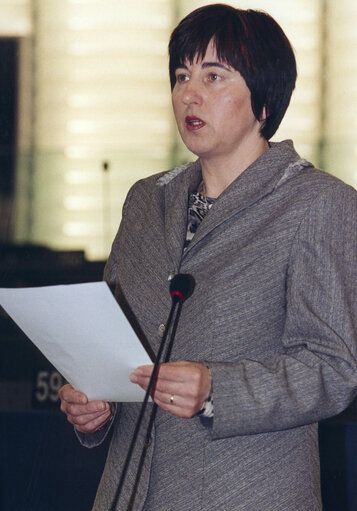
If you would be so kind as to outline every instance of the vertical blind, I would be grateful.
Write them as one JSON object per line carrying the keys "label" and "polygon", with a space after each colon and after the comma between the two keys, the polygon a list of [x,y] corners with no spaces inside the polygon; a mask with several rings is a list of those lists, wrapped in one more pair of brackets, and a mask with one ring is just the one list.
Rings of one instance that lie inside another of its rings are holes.
{"label": "vertical blind", "polygon": [[[196,7],[216,2],[188,0],[58,0],[0,1],[0,20],[4,13],[12,13],[13,24],[22,23],[23,42],[20,58],[19,132],[22,140],[30,141],[25,151],[20,143],[17,174],[17,206],[15,220],[15,240],[44,244],[56,249],[84,249],[88,257],[94,259],[105,258],[120,220],[122,204],[129,188],[137,179],[170,167],[177,162],[194,158],[179,141],[172,117],[167,67],[167,45],[170,32],[178,20]],[[268,10],[286,32],[296,52],[299,77],[287,115],[274,139],[292,138],[301,155],[357,186],[356,158],[357,154],[357,37],[356,33],[357,9],[354,0],[287,0],[256,1],[240,0],[228,2],[236,7]]]}
{"label": "vertical blind", "polygon": [[[129,186],[141,177],[169,167],[172,135],[172,120],[170,116],[170,98],[167,77],[167,41],[172,23],[170,3],[162,0],[133,0],[129,2],[120,0],[33,0],[34,39],[33,44],[33,123],[31,127],[33,139],[32,169],[31,210],[31,223],[23,219],[17,230],[18,238],[29,235],[33,242],[64,249],[84,248],[89,257],[96,259],[105,257],[120,219],[122,205]],[[18,172],[26,172],[25,167]]]}
{"label": "vertical blind", "polygon": [[31,27],[30,4],[31,0],[0,0],[0,37],[21,37],[27,35],[31,32]]}
{"label": "vertical blind", "polygon": [[327,3],[326,21],[326,56],[325,83],[326,91],[323,156],[325,168],[342,179],[357,187],[357,57],[357,2],[353,0],[345,0],[337,2],[331,1]]}

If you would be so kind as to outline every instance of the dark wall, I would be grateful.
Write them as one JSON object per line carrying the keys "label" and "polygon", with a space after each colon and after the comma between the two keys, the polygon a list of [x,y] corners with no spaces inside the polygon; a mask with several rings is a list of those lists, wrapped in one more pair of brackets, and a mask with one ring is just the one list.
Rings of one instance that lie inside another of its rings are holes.
{"label": "dark wall", "polygon": [[[80,446],[70,425],[59,411],[57,391],[64,382],[63,378],[0,308],[0,511],[90,511],[105,460],[109,439],[99,448],[89,450]],[[337,417],[321,423],[319,433],[321,464],[321,476],[324,511],[356,511],[357,504],[357,401],[347,411]],[[0,287],[19,287],[86,282],[101,280],[104,266],[104,262],[92,263],[86,261],[83,252],[54,252],[44,247],[0,245]]]}
{"label": "dark wall", "polygon": [[18,41],[15,39],[0,38],[0,195],[8,196],[12,194],[14,183],[16,141],[16,116],[17,94],[17,69]]}
{"label": "dark wall", "polygon": [[0,510],[5,511],[90,511],[105,461],[109,438],[101,446],[94,449],[86,449],[79,444],[71,426],[61,412],[0,412]]}

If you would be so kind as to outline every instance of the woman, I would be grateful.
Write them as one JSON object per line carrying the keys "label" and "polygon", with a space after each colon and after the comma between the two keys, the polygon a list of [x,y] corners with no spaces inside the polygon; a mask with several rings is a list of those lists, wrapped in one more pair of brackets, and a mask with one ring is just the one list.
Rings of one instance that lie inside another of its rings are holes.
{"label": "woman", "polygon": [[[280,27],[265,13],[217,4],[200,8],[186,17],[172,33],[169,48],[173,107],[180,135],[188,148],[200,158],[195,162],[140,181],[130,190],[123,209],[123,219],[106,267],[105,280],[116,285],[116,299],[130,309],[155,352],[158,348],[160,325],[165,322],[170,306],[168,278],[177,272],[192,274],[197,284],[191,297],[184,303],[170,362],[161,365],[153,399],[160,406],[133,509],[146,511],[249,510],[315,511],[321,509],[317,431],[317,421],[342,411],[355,396],[357,383],[356,345],[357,267],[357,192],[298,157],[291,142],[269,143],[286,111],[296,79],[296,66],[292,48]],[[61,391],[62,408],[85,446],[98,445],[112,428],[113,436],[107,461],[93,510],[110,509],[138,412],[138,404],[113,405],[101,402],[88,402],[85,396],[66,385]],[[143,440],[143,432],[133,458],[117,509],[125,509],[131,492]],[[130,380],[146,389],[153,366],[137,367]]]}

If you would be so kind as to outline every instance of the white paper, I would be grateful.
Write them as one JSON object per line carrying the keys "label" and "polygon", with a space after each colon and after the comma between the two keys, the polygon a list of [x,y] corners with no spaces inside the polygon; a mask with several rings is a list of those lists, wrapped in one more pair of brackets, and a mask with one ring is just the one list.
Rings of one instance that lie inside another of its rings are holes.
{"label": "white paper", "polygon": [[73,387],[85,393],[90,400],[101,399],[112,402],[131,401],[142,401],[145,393],[139,386],[130,382],[129,375],[138,366],[152,362],[113,296],[105,282],[31,288],[0,289],[0,304],[39,349]]}

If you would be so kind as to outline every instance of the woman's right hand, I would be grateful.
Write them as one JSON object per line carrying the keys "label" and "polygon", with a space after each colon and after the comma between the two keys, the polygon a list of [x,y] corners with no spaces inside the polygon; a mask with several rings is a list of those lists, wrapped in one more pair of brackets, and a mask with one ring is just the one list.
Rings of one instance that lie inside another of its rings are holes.
{"label": "woman's right hand", "polygon": [[72,424],[73,424],[76,430],[82,433],[93,433],[102,427],[110,418],[114,412],[114,404],[103,401],[88,401],[87,397],[84,393],[77,391],[70,385],[66,383],[59,391],[59,395],[61,402],[61,411],[67,415],[67,420]]}

